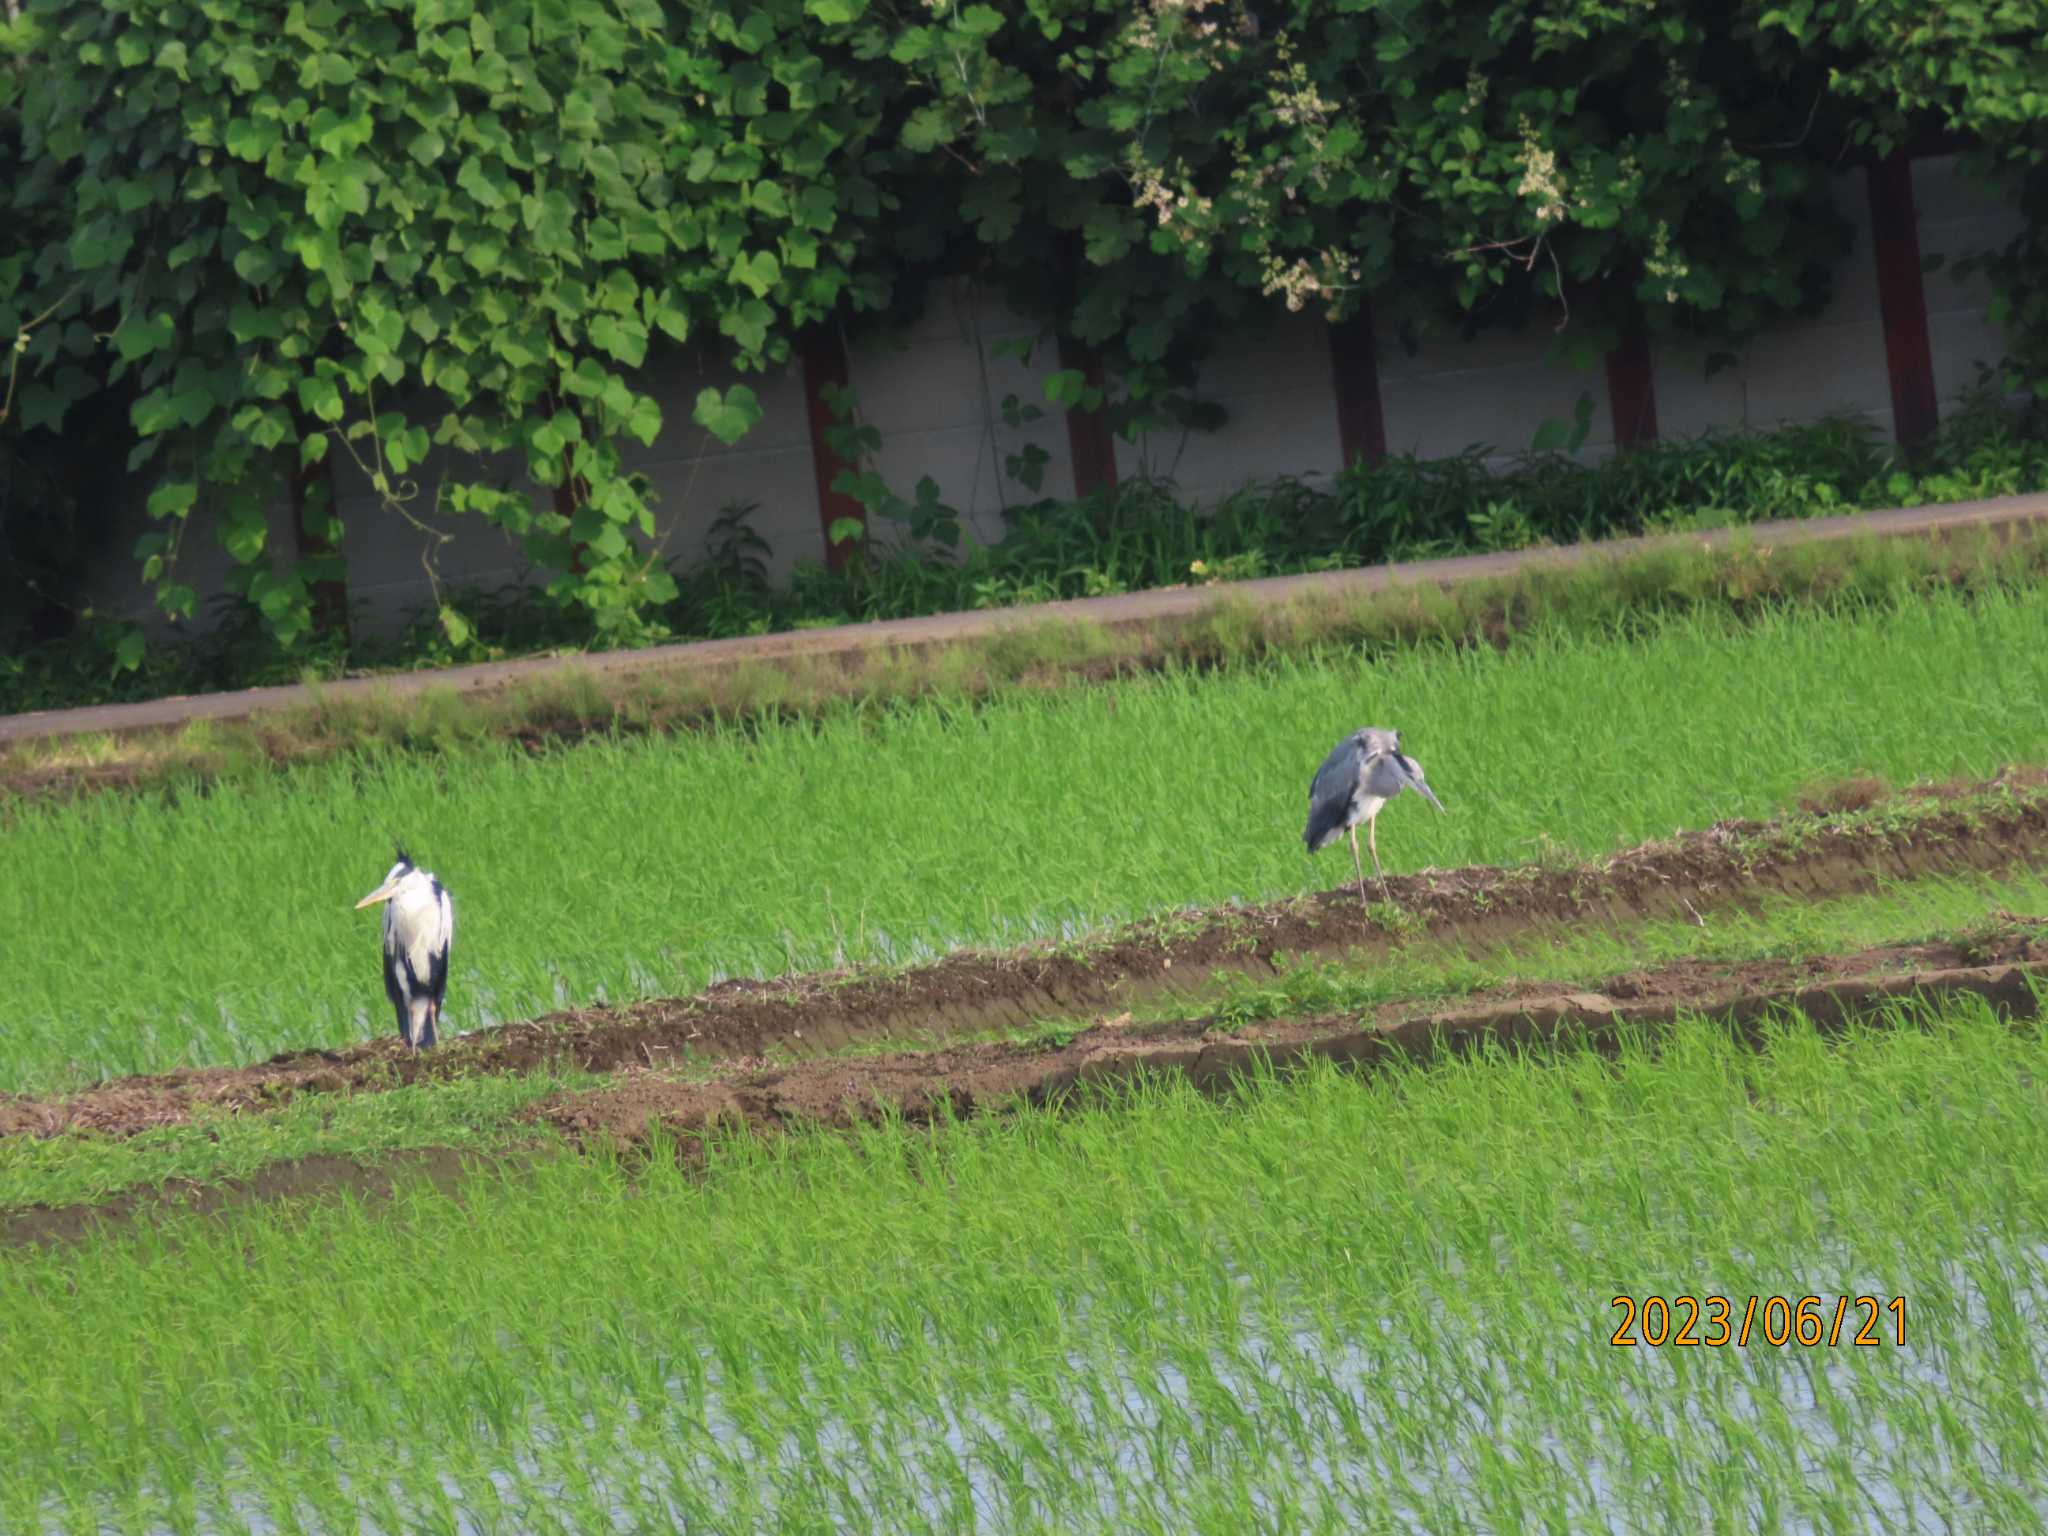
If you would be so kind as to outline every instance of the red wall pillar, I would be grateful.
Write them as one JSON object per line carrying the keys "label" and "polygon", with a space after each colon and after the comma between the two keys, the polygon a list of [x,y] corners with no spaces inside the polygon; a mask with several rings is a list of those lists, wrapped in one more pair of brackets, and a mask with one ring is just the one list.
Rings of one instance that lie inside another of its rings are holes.
{"label": "red wall pillar", "polygon": [[1342,461],[1347,468],[1361,460],[1376,461],[1386,456],[1387,448],[1382,401],[1376,354],[1376,340],[1368,302],[1355,315],[1328,328]]}
{"label": "red wall pillar", "polygon": [[839,519],[851,518],[865,527],[865,508],[850,495],[832,487],[841,470],[856,469],[829,444],[826,433],[836,423],[822,393],[827,386],[847,388],[851,376],[843,337],[836,327],[828,326],[813,332],[802,345],[800,355],[821,531],[827,567],[835,572],[843,568],[853,549],[855,540],[832,541],[831,528]]}
{"label": "red wall pillar", "polygon": [[1897,440],[1907,447],[1925,441],[1938,424],[1938,401],[1935,386],[1916,215],[1913,199],[1910,158],[1902,151],[1871,164],[1867,170],[1876,269]]}
{"label": "red wall pillar", "polygon": [[[1082,498],[1099,489],[1113,489],[1117,482],[1114,436],[1103,413],[1068,409],[1066,418],[1076,495]],[[1080,371],[1091,389],[1107,392],[1101,358],[1093,349],[1061,333],[1058,340],[1058,360],[1062,371]]]}
{"label": "red wall pillar", "polygon": [[1617,448],[1625,449],[1656,441],[1658,432],[1653,369],[1647,334],[1639,313],[1631,309],[1618,344],[1605,358],[1611,421]]}

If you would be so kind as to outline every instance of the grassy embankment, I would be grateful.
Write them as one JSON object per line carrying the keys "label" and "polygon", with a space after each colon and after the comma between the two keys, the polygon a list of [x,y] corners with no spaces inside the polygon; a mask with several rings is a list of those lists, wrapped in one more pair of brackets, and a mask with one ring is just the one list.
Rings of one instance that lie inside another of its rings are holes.
{"label": "grassy embankment", "polygon": [[444,755],[505,741],[533,751],[549,743],[816,718],[914,700],[979,701],[1174,668],[1239,670],[1333,653],[1379,657],[1430,644],[1506,644],[1515,636],[1561,628],[1621,632],[1670,616],[1756,616],[1798,607],[2038,581],[2048,574],[2048,530],[2032,529],[2004,541],[1984,534],[1939,541],[1865,539],[1765,548],[1745,538],[1707,549],[1683,540],[1573,568],[1538,567],[1511,578],[1306,599],[1256,607],[1217,587],[1214,602],[1189,618],[1112,629],[1093,623],[1024,624],[987,639],[711,667],[653,669],[602,677],[577,668],[485,693],[436,688],[419,695],[318,696],[314,702],[232,721],[115,737],[90,735],[31,741],[0,750],[0,814],[10,796],[47,797],[73,790],[260,780],[286,766],[375,751]]}
{"label": "grassy embankment", "polygon": [[2048,761],[2048,714],[2019,703],[2048,697],[2048,586],[1733,621],[1700,615],[1643,625],[1632,641],[1582,633],[1533,636],[1507,650],[1423,648],[1378,658],[1336,657],[1011,699],[973,711],[935,702],[772,727],[595,743],[533,762],[510,750],[356,761],[170,799],[113,797],[19,811],[0,830],[0,931],[44,938],[0,951],[0,1090],[49,1090],[105,1075],[258,1059],[281,1049],[344,1042],[389,1028],[376,969],[375,918],[350,911],[402,839],[455,892],[460,928],[447,1021],[454,1030],[591,1000],[691,992],[718,976],[906,963],[960,946],[1083,934],[1143,912],[1328,888],[1350,878],[1344,853],[1305,861],[1299,839],[1307,777],[1338,734],[1368,720],[1402,727],[1451,813],[1403,801],[1384,820],[1390,868],[1521,863],[1557,850],[1590,854],[1728,817],[1771,814],[1813,783],[1869,772],[1897,781],[1991,776],[2003,763]]}

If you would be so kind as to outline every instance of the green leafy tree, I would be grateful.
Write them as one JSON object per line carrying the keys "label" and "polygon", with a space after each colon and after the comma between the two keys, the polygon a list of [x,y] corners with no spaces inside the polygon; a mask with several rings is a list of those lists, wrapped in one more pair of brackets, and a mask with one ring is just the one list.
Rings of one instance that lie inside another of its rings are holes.
{"label": "green leafy tree", "polygon": [[1182,374],[1218,330],[1262,321],[1279,304],[1345,317],[1371,296],[1409,335],[1446,320],[1468,327],[1523,319],[1537,302],[1559,315],[1578,292],[1597,299],[1577,331],[1589,356],[1612,343],[1618,321],[1640,313],[1653,325],[1736,337],[1825,300],[1829,269],[1848,249],[1848,227],[1831,206],[1828,166],[1797,149],[1795,107],[1736,54],[1717,12],[1581,0],[1562,7],[1310,0],[1250,7],[1230,0],[1034,0],[1012,15],[944,0],[888,31],[877,12],[875,41],[917,74],[929,97],[904,123],[906,144],[948,151],[949,195],[973,224],[985,267],[1081,338],[1105,346],[1120,372],[1162,364]]}

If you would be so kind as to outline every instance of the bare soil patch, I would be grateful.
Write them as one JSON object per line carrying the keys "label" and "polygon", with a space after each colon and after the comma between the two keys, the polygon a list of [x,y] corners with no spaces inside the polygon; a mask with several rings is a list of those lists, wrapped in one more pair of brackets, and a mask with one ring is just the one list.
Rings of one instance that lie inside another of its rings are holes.
{"label": "bare soil patch", "polygon": [[202,1110],[261,1113],[302,1094],[375,1091],[430,1077],[568,1067],[604,1072],[703,1068],[776,1054],[820,1055],[864,1044],[925,1044],[1055,1019],[1114,1015],[1142,999],[1202,990],[1224,971],[1266,976],[1304,956],[1371,958],[1416,941],[1452,942],[1474,951],[1495,947],[1546,926],[1629,923],[1751,905],[1771,896],[1820,901],[1874,888],[1879,882],[1961,870],[1992,870],[2037,861],[2048,844],[2048,799],[2040,770],[2013,770],[1986,784],[1933,786],[1904,792],[1907,815],[1822,811],[1773,823],[1731,822],[1566,868],[1428,870],[1391,880],[1392,907],[1361,904],[1354,890],[1331,891],[1286,902],[1177,913],[1127,926],[1089,948],[1042,946],[1007,952],[962,951],[930,965],[891,974],[842,972],[766,982],[737,979],[688,998],[571,1011],[477,1032],[415,1058],[395,1039],[280,1055],[262,1064],[118,1079],[57,1099],[0,1095],[0,1136],[48,1136],[75,1129],[120,1136],[186,1121]]}

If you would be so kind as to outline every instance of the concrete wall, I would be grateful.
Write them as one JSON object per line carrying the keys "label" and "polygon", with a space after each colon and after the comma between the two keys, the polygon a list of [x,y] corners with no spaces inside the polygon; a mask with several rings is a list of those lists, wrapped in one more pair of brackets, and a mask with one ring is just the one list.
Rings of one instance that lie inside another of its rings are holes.
{"label": "concrete wall", "polygon": [[[1034,443],[1048,455],[1042,493],[1070,496],[1074,479],[1064,416],[1044,404],[1042,381],[1059,367],[1049,340],[1015,356],[1035,329],[984,292],[962,282],[941,290],[918,321],[888,343],[854,350],[848,365],[864,419],[883,434],[877,469],[903,496],[927,473],[984,542],[1002,537],[1004,506],[1034,497],[1004,473],[1004,458]],[[1764,428],[1848,411],[1890,433],[1892,414],[1863,175],[1843,175],[1838,200],[1859,231],[1826,314],[1760,335],[1733,366],[1706,377],[1704,352],[1670,346],[1652,358],[1660,435],[1673,440],[1718,427]],[[730,501],[756,502],[753,526],[771,543],[777,576],[824,549],[800,369],[752,379],[766,416],[737,448],[722,446],[689,420],[697,390],[733,380],[680,361],[648,379],[668,425],[651,450],[629,445],[627,463],[652,478],[666,555],[694,563],[711,520]],[[1116,444],[1118,474],[1165,473],[1188,495],[1209,498],[1271,476],[1327,477],[1342,466],[1328,329],[1313,315],[1283,316],[1263,339],[1227,342],[1204,367],[1199,390],[1230,414],[1219,433]],[[1482,444],[1504,456],[1525,450],[1546,418],[1569,419],[1582,391],[1596,404],[1588,456],[1610,452],[1613,440],[1603,369],[1577,374],[1548,359],[1552,331],[1540,323],[1521,333],[1431,341],[1415,356],[1382,335],[1377,359],[1388,449],[1437,457]],[[345,468],[337,479],[352,594],[388,624],[429,599],[433,581],[501,585],[524,577],[518,551],[494,529],[414,503],[411,521],[377,509],[360,474]],[[1962,180],[1951,160],[1916,161],[1913,176],[1923,252],[1950,257],[2001,244],[2018,227],[2018,214]],[[1959,283],[1946,268],[1925,280],[1937,385],[1946,401],[2002,354],[1981,283]],[[95,597],[100,606],[144,617],[150,612],[127,552],[144,526],[142,486]],[[187,534],[183,572],[204,593],[216,590],[226,563],[200,510]],[[1022,429],[1003,425],[1002,402],[1011,394],[1044,414]]]}
{"label": "concrete wall", "polygon": [[1707,374],[1708,347],[1674,346],[1658,349],[1653,358],[1660,436],[1686,438],[1717,427],[1741,426],[1764,429],[1833,414],[1862,416],[1886,436],[1893,432],[1891,394],[1871,237],[1871,213],[1866,177],[1859,172],[1838,177],[1834,189],[1837,208],[1854,226],[1853,248],[1836,275],[1831,301],[1822,315],[1783,324],[1758,335],[1741,351],[1735,364]]}
{"label": "concrete wall", "polygon": [[1934,377],[1944,402],[1977,381],[1982,368],[1997,365],[2005,349],[2001,338],[1988,313],[1990,290],[1983,278],[1960,280],[1954,270],[1955,259],[1972,253],[2000,249],[2024,227],[2019,212],[1997,200],[1995,194],[1963,177],[1954,157],[1914,162],[1914,195],[1922,257],[1943,257],[1942,266],[1924,277]]}

